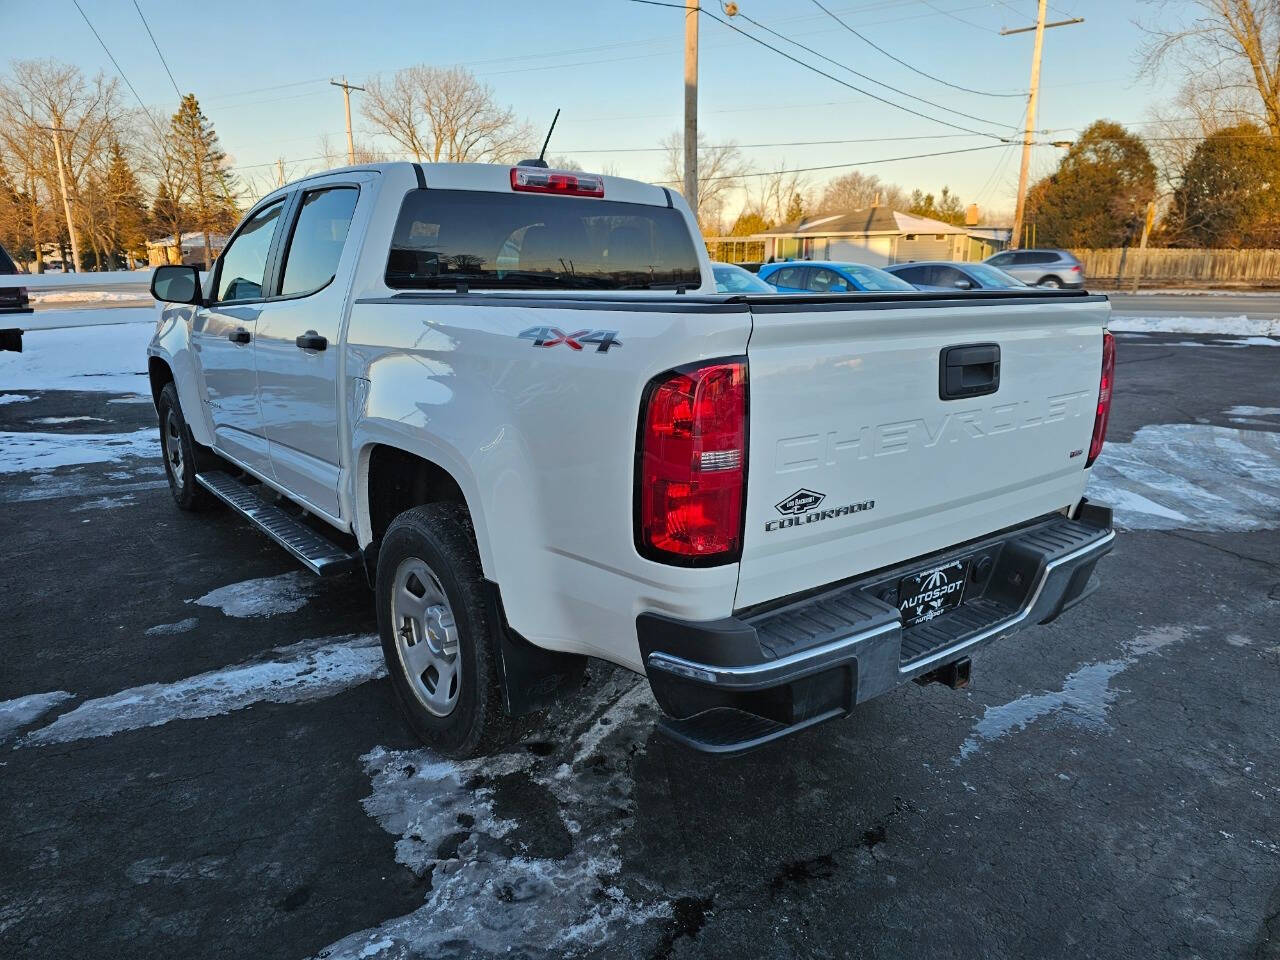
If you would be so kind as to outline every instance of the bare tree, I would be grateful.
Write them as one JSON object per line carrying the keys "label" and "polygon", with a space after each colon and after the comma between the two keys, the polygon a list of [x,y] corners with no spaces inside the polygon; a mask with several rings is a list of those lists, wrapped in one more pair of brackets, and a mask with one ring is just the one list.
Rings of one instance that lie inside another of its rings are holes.
{"label": "bare tree", "polygon": [[463,67],[443,68],[419,65],[399,70],[389,78],[376,77],[368,82],[363,102],[364,117],[376,133],[389,137],[418,161],[445,162],[506,162],[520,159],[531,150],[534,139],[532,128],[518,121],[513,111],[496,103],[492,89]]}
{"label": "bare tree", "polygon": [[784,162],[781,169],[753,177],[754,184],[747,187],[747,201],[745,209],[759,214],[764,220],[774,223],[782,223],[792,219],[789,215],[796,206],[806,207],[809,192],[807,180],[799,173],[787,170]]}
{"label": "bare tree", "polygon": [[101,162],[119,113],[117,83],[100,73],[90,80],[75,66],[48,59],[15,61],[11,65],[11,76],[0,83],[0,100],[3,104],[0,131],[6,151],[18,161],[24,176],[42,179],[48,196],[62,192],[52,137],[59,137],[62,154],[62,172],[66,179],[72,214],[65,226],[69,232],[75,229],[76,200],[91,166]]}
{"label": "bare tree", "polygon": [[1177,68],[1193,78],[1189,93],[1198,103],[1223,105],[1224,99],[1234,102],[1235,93],[1244,95],[1237,105],[1253,114],[1226,118],[1223,125],[1256,120],[1274,136],[1280,138],[1280,0],[1152,0],[1159,9],[1154,23],[1140,25],[1149,36],[1141,54],[1144,71],[1155,73],[1176,56]]}
{"label": "bare tree", "polygon": [[[698,149],[698,208],[695,212],[700,226],[704,232],[719,233],[725,208],[731,195],[742,186],[744,177],[750,170],[736,144],[731,142],[710,146],[700,134]],[[683,160],[684,154],[683,137],[681,131],[674,131],[660,142],[665,151],[664,182],[678,184],[683,183]]]}
{"label": "bare tree", "polygon": [[866,174],[855,170],[829,180],[823,189],[815,212],[821,214],[837,214],[865,208],[878,204],[888,207],[904,207],[908,200],[901,188],[896,185],[883,182],[875,174]]}

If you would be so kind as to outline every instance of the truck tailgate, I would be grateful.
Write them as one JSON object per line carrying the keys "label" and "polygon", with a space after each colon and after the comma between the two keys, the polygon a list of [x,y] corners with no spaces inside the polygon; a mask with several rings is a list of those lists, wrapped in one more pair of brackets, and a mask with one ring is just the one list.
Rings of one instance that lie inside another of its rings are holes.
{"label": "truck tailgate", "polygon": [[[1012,299],[888,300],[780,298],[752,302],[753,327],[748,349],[750,397],[746,522],[735,607],[741,609],[927,554],[1075,504],[1083,493],[1100,377],[1103,331],[1110,309],[1105,297],[1055,296]],[[995,375],[993,346],[998,348],[998,386],[991,392],[943,400],[942,393],[989,390],[984,378]],[[966,368],[947,378],[947,361]]]}

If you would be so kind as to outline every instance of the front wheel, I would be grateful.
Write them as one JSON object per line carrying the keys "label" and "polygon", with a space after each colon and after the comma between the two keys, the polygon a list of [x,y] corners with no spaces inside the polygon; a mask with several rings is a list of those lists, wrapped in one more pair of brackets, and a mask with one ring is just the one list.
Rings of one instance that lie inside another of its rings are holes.
{"label": "front wheel", "polygon": [[170,382],[162,388],[157,408],[160,430],[161,447],[166,474],[174,500],[182,510],[197,511],[208,509],[217,503],[216,499],[194,480],[200,464],[208,455],[194,440],[183,415],[174,383]]}
{"label": "front wheel", "polygon": [[459,758],[485,753],[510,737],[510,721],[503,709],[493,633],[483,591],[483,577],[468,514],[462,504],[438,503],[407,510],[390,524],[379,548],[375,591],[380,637],[398,708],[417,737],[447,756]]}

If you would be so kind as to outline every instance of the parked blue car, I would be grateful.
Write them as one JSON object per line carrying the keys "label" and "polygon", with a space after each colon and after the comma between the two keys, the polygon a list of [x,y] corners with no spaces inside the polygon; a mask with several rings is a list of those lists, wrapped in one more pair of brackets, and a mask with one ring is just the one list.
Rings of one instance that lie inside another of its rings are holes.
{"label": "parked blue car", "polygon": [[878,268],[855,263],[823,261],[795,261],[764,264],[757,275],[783,293],[839,293],[863,291],[873,292],[896,291],[915,291],[911,284]]}

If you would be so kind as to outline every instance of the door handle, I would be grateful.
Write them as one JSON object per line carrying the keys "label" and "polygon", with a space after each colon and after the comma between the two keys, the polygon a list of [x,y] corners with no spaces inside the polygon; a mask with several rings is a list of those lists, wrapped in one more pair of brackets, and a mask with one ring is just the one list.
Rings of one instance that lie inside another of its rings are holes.
{"label": "door handle", "polygon": [[939,380],[939,396],[941,400],[963,399],[995,393],[999,389],[1000,373],[1000,346],[995,343],[981,343],[959,345],[945,348],[940,352]]}
{"label": "door handle", "polygon": [[241,344],[248,344],[251,340],[251,335],[245,328],[239,328],[228,333],[227,338],[230,342]]}
{"label": "door handle", "polygon": [[327,339],[313,330],[309,330],[295,338],[295,342],[296,346],[303,349],[320,350],[326,349],[327,345]]}

